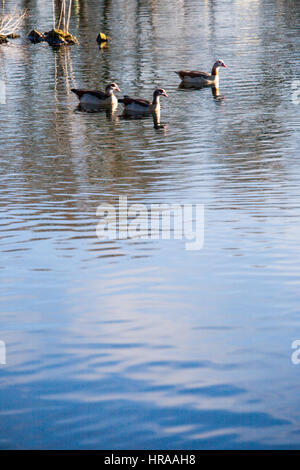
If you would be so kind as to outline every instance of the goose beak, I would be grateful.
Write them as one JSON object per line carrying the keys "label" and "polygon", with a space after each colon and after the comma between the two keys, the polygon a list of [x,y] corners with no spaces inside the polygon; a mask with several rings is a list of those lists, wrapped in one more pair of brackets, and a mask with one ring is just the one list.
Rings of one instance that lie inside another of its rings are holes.
{"label": "goose beak", "polygon": [[168,98],[168,96],[166,92],[163,92],[162,95]]}
{"label": "goose beak", "polygon": [[223,62],[222,67],[227,68],[226,64]]}
{"label": "goose beak", "polygon": [[117,92],[121,92],[120,88],[117,86],[116,85],[115,91]]}

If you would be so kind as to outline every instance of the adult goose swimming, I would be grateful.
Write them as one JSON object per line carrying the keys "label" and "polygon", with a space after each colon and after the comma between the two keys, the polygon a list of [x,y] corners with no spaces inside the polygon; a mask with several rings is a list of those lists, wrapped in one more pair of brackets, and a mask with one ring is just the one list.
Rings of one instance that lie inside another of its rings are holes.
{"label": "adult goose swimming", "polygon": [[141,113],[143,114],[156,113],[160,111],[160,96],[169,97],[164,89],[156,89],[153,94],[153,100],[151,101],[135,98],[130,97],[126,95],[122,98],[117,100],[124,105],[124,109],[125,113]]}
{"label": "adult goose swimming", "polygon": [[118,100],[114,94],[114,91],[119,92],[121,91],[116,83],[110,83],[105,87],[105,92],[101,91],[81,89],[71,89],[71,92],[75,93],[79,99],[81,105],[97,106],[112,107],[116,107],[118,104]]}
{"label": "adult goose swimming", "polygon": [[205,72],[197,71],[190,71],[186,70],[176,71],[182,81],[180,85],[184,87],[201,87],[213,85],[213,86],[218,87],[219,83],[219,74],[218,72],[220,67],[226,67],[225,63],[219,59],[213,64],[212,70],[210,74]]}

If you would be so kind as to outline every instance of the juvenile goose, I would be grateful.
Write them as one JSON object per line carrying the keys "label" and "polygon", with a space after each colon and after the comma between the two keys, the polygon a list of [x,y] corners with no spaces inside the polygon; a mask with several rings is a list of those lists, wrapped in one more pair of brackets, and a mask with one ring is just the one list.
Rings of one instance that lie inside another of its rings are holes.
{"label": "juvenile goose", "polygon": [[219,82],[219,78],[218,71],[219,67],[226,67],[225,63],[221,60],[217,60],[214,64],[212,68],[211,74],[205,72],[197,71],[185,71],[187,70],[180,71],[176,71],[182,81],[180,86],[191,87],[201,87],[211,85],[218,87]]}
{"label": "juvenile goose", "polygon": [[80,104],[85,105],[92,105],[110,107],[114,107],[118,105],[118,100],[114,94],[114,91],[120,92],[120,90],[116,83],[112,83],[107,85],[104,92],[100,91],[80,89],[71,89],[72,92],[76,94],[80,101]]}
{"label": "juvenile goose", "polygon": [[160,108],[160,96],[168,97],[168,96],[164,89],[156,89],[153,94],[153,101],[150,101],[142,99],[138,99],[132,98],[126,95],[121,99],[118,100],[119,102],[124,104],[124,111],[130,113],[152,113],[159,112]]}

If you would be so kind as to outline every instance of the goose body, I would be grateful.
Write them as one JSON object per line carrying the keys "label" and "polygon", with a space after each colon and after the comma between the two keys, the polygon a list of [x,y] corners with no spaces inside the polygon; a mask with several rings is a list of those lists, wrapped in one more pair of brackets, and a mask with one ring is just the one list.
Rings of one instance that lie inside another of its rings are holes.
{"label": "goose body", "polygon": [[160,96],[168,97],[164,89],[156,89],[153,94],[153,101],[150,101],[142,99],[133,98],[126,95],[118,101],[124,105],[124,111],[128,113],[135,113],[144,114],[155,113],[160,111]]}
{"label": "goose body", "polygon": [[120,92],[119,87],[115,83],[111,83],[106,87],[105,92],[101,91],[80,89],[71,89],[72,92],[78,96],[81,105],[95,106],[116,107],[118,103],[118,100],[114,94],[114,90]]}
{"label": "goose body", "polygon": [[197,71],[193,71],[183,70],[174,72],[178,74],[182,81],[180,86],[191,87],[201,87],[213,85],[213,86],[218,87],[219,83],[219,76],[218,71],[219,67],[226,67],[225,63],[221,60],[217,60],[213,65],[212,70],[210,74],[205,72]]}

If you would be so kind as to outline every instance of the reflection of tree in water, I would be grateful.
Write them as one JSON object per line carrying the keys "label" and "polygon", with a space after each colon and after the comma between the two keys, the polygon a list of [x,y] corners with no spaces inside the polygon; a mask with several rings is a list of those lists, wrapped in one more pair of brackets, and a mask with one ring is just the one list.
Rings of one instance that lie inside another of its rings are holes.
{"label": "reflection of tree in water", "polygon": [[57,101],[57,89],[59,80],[62,76],[65,84],[66,91],[69,95],[70,91],[71,86],[72,87],[76,88],[76,84],[75,75],[73,69],[71,53],[69,47],[65,47],[54,51],[54,83],[55,97]]}

